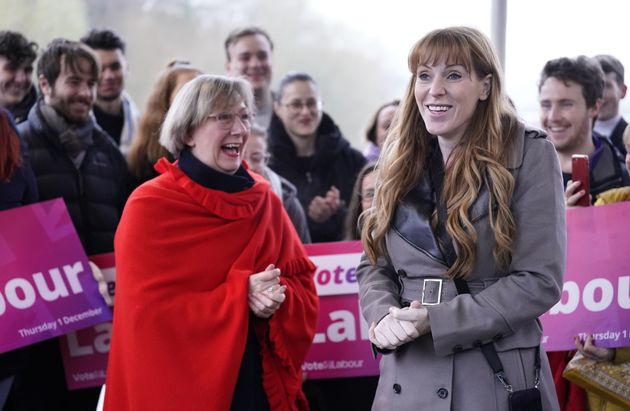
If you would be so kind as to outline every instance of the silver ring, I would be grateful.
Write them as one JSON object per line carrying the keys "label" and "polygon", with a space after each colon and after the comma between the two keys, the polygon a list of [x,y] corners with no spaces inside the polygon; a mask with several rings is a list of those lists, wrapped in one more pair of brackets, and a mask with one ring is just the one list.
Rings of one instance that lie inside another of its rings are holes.
{"label": "silver ring", "polygon": [[270,294],[273,292],[273,286],[269,286],[271,287],[267,288],[266,292]]}

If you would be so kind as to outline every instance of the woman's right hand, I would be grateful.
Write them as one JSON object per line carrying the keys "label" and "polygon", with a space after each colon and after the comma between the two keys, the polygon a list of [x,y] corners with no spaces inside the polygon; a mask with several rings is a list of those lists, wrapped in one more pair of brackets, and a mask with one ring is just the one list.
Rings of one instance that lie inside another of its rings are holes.
{"label": "woman's right hand", "polygon": [[392,350],[402,345],[415,339],[419,336],[419,332],[410,321],[398,320],[390,313],[385,316],[378,324],[372,323],[368,333],[371,342],[380,349],[385,349]]}
{"label": "woman's right hand", "polygon": [[615,356],[615,349],[612,348],[596,347],[593,341],[592,335],[588,335],[583,343],[577,335],[575,338],[575,343],[577,350],[581,353],[586,357],[599,362],[612,361]]}
{"label": "woman's right hand", "polygon": [[248,305],[251,311],[259,318],[269,318],[277,311],[282,303],[286,298],[285,292],[286,290],[286,285],[279,285],[280,270],[271,263],[264,271],[250,275],[249,280]]}
{"label": "woman's right hand", "polygon": [[575,181],[569,180],[566,187],[565,192],[565,199],[566,207],[570,208],[571,207],[576,207],[579,200],[585,195],[589,195],[589,199],[591,194],[586,193],[585,190],[579,190],[581,183],[580,181]]}

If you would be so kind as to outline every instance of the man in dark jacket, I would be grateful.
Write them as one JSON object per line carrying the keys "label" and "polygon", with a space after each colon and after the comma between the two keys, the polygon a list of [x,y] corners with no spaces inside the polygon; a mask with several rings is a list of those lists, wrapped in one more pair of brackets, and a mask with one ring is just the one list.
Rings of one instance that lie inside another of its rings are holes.
{"label": "man in dark jacket", "polygon": [[24,121],[37,96],[32,81],[33,64],[36,58],[37,44],[29,41],[19,32],[4,30],[0,32],[0,107],[7,109],[13,116],[16,123]]}
{"label": "man in dark jacket", "polygon": [[[89,255],[113,251],[113,238],[127,196],[126,181],[126,163],[115,143],[95,122],[90,112],[94,103],[99,70],[98,60],[90,48],[80,43],[57,38],[45,49],[37,65],[38,82],[42,96],[30,111],[27,120],[18,127],[27,144],[31,164],[36,177],[41,201],[63,196],[72,220],[87,254]],[[44,409],[93,410],[97,403],[98,389],[67,391],[57,339],[53,339],[31,346],[31,367],[22,377],[19,410]]]}

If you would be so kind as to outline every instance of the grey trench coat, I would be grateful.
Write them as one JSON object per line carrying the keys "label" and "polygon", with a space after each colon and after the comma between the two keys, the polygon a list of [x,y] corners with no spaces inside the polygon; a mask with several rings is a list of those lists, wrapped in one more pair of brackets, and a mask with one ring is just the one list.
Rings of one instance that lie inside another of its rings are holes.
{"label": "grey trench coat", "polygon": [[[542,330],[538,318],[558,301],[561,295],[566,249],[565,204],[562,178],[555,149],[542,133],[521,125],[508,162],[508,167],[515,177],[515,188],[511,202],[511,208],[516,224],[516,236],[513,243],[513,259],[507,273],[497,267],[492,255],[495,241],[488,217],[488,193],[483,187],[469,213],[478,235],[475,267],[468,280],[471,294],[458,295],[453,282],[444,280],[442,284],[442,303],[427,306],[432,331],[382,357],[380,363],[380,378],[372,410],[489,411],[508,411],[508,393],[498,381],[478,347],[478,343],[494,341],[508,378],[515,390],[533,388],[535,347],[541,342]],[[374,267],[364,256],[357,270],[361,311],[368,323],[377,322],[387,314],[390,306],[401,307],[401,300],[422,299],[425,278],[440,278],[448,267],[416,242],[393,227],[386,236],[387,256],[381,257]],[[559,409],[553,382],[545,352],[541,350],[542,367],[540,387],[544,411]]]}

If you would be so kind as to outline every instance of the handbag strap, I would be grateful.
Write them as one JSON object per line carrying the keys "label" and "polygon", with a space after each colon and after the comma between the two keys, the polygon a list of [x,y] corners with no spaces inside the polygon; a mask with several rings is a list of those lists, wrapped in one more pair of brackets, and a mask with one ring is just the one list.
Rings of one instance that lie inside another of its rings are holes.
{"label": "handbag strap", "polygon": [[[451,237],[447,232],[446,227],[447,209],[441,197],[443,188],[444,172],[443,159],[440,151],[436,144],[429,160],[429,171],[435,197],[435,202],[437,210],[437,220],[436,235],[438,238],[438,243],[448,265],[450,267],[455,263],[456,255]],[[505,373],[504,369],[493,342],[488,342],[480,346],[481,351],[496,377],[508,392],[513,392],[513,387],[509,382]],[[535,363],[535,372],[534,387],[538,388],[540,380],[540,370],[541,366],[540,353],[540,345],[536,346]],[[470,294],[470,290],[467,282],[461,278],[457,277],[453,279],[455,284],[458,294]]]}

